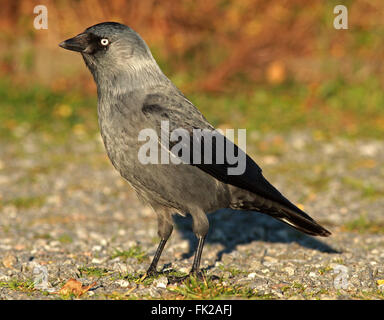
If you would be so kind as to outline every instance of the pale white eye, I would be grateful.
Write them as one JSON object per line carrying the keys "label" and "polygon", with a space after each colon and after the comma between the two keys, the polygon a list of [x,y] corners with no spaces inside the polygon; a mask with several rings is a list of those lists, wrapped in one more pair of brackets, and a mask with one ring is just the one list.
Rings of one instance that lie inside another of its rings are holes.
{"label": "pale white eye", "polygon": [[102,38],[100,42],[103,46],[107,46],[109,44],[109,40],[105,38],[103,40]]}

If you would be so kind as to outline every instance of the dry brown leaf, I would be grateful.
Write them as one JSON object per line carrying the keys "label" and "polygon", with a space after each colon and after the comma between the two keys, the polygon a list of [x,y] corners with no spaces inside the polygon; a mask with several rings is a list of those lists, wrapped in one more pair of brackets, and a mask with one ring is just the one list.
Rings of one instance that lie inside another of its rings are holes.
{"label": "dry brown leaf", "polygon": [[97,284],[95,282],[87,286],[83,286],[81,282],[76,280],[77,279],[70,278],[59,291],[58,293],[64,295],[68,295],[73,294],[78,297],[82,295],[88,291]]}

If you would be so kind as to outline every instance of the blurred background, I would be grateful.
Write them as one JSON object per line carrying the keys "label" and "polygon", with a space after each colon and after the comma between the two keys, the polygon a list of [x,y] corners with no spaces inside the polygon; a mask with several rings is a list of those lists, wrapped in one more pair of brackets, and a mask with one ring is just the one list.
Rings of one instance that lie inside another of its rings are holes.
{"label": "blurred background", "polygon": [[[2,137],[22,136],[32,131],[63,135],[72,132],[81,135],[93,134],[97,131],[96,112],[96,90],[92,78],[79,55],[59,48],[58,43],[79,33],[89,26],[104,21],[117,21],[131,26],[145,39],[163,70],[175,83],[203,112],[214,125],[223,127],[246,128],[260,133],[271,132],[282,132],[305,129],[321,137],[344,136],[382,138],[384,131],[384,77],[382,60],[384,56],[384,2],[379,0],[324,1],[320,0],[265,1],[259,0],[228,1],[224,0],[185,0],[175,1],[137,0],[125,1],[69,0],[9,1],[1,0],[0,23],[0,132]],[[34,19],[33,8],[40,3],[48,7],[48,30],[35,30],[33,24]],[[336,30],[333,26],[334,15],[333,8],[340,3],[348,7],[348,30]]]}

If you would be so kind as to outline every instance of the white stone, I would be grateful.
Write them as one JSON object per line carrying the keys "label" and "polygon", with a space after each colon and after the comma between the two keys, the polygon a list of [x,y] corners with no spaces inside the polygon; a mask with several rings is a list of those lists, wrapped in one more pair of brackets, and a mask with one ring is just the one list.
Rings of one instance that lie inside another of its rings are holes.
{"label": "white stone", "polygon": [[153,285],[154,285],[158,288],[166,288],[168,283],[168,281],[167,277],[161,277],[159,278],[155,280],[154,279]]}
{"label": "white stone", "polygon": [[102,250],[102,246],[98,245],[94,245],[92,248],[92,251],[101,251]]}
{"label": "white stone", "polygon": [[128,281],[121,279],[119,280],[117,280],[116,283],[120,286],[124,288],[128,287],[130,283]]}
{"label": "white stone", "polygon": [[295,272],[294,268],[290,267],[285,267],[283,270],[288,273],[289,276],[293,276],[295,273]]}
{"label": "white stone", "polygon": [[95,264],[101,264],[103,261],[103,259],[93,258],[91,262]]}

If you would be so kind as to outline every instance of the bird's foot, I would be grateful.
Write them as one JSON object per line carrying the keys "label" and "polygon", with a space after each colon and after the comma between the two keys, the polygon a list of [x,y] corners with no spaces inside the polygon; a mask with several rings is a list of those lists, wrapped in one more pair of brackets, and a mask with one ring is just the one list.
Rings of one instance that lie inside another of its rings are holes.
{"label": "bird's foot", "polygon": [[184,275],[180,275],[177,271],[172,269],[158,272],[155,268],[150,267],[144,274],[139,275],[140,282],[141,281],[143,281],[148,278],[155,278],[161,275],[165,275],[167,277],[169,285],[170,284],[179,284],[189,279],[193,279],[204,282],[208,280],[214,281],[219,279],[219,277],[215,275],[209,275],[209,276],[204,273],[200,271],[195,271],[191,270],[190,274]]}
{"label": "bird's foot", "polygon": [[144,274],[140,274],[139,277],[140,281],[142,281],[148,278],[156,277],[161,274],[163,273],[157,271],[156,268],[154,268],[150,267]]}

